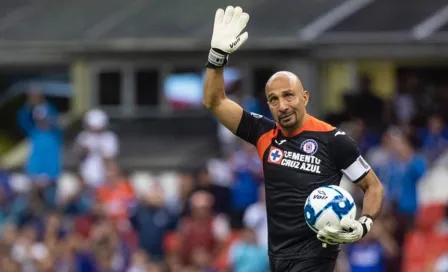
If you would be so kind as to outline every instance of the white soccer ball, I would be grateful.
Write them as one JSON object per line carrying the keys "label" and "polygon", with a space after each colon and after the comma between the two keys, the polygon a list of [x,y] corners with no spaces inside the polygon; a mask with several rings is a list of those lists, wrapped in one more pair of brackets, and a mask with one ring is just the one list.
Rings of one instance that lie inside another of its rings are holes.
{"label": "white soccer ball", "polygon": [[316,189],[309,195],[305,203],[304,210],[304,214],[306,222],[311,229],[316,233],[321,230],[326,226],[333,228],[339,228],[339,225],[342,218],[347,217],[355,219],[356,215],[356,206],[351,194],[341,187],[334,185],[329,185],[327,186],[323,186]]}

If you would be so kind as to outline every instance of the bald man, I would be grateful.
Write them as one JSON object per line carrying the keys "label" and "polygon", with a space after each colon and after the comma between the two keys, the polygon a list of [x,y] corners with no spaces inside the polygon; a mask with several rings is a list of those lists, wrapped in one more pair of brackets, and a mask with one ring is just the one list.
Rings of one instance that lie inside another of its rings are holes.
{"label": "bald man", "polygon": [[[248,37],[247,31],[240,35],[248,21],[248,16],[241,8],[228,6],[225,11],[220,9],[216,12],[212,43],[208,59],[203,98],[204,105],[234,134],[257,147],[259,156],[263,166],[268,220],[268,242],[271,271],[326,271],[333,271],[339,249],[338,244],[349,243],[357,241],[366,235],[380,211],[383,197],[383,188],[378,178],[361,156],[355,142],[342,131],[308,114],[306,109],[310,96],[296,75],[287,71],[276,72],[266,83],[265,92],[274,121],[258,114],[245,111],[241,106],[226,97],[224,86],[223,71],[229,55],[241,46]],[[343,175],[361,187],[365,193],[362,215],[358,220],[352,220],[343,228],[336,230],[323,230],[316,235],[306,223],[304,216],[304,203],[309,194],[316,188],[326,185],[338,185]]]}

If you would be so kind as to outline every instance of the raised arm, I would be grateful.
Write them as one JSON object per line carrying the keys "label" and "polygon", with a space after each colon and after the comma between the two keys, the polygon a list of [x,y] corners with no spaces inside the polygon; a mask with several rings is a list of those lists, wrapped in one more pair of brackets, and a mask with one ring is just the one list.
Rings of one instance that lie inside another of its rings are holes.
{"label": "raised arm", "polygon": [[222,124],[235,134],[237,130],[239,124],[243,113],[243,108],[235,102],[226,97],[224,86],[223,71],[222,67],[214,69],[210,68],[207,68],[205,82],[204,87],[203,102],[206,107],[217,117]]}
{"label": "raised arm", "polygon": [[223,68],[226,64],[228,59],[228,55],[236,51],[244,44],[248,37],[248,32],[240,34],[246,26],[249,20],[249,15],[243,12],[240,7],[236,7],[228,6],[225,11],[222,8],[217,10],[215,16],[212,40],[211,41],[211,49],[208,58],[206,76],[204,85],[203,102],[206,107],[230,130],[236,134],[243,112],[243,110],[241,106],[227,98],[225,94],[223,72]]}

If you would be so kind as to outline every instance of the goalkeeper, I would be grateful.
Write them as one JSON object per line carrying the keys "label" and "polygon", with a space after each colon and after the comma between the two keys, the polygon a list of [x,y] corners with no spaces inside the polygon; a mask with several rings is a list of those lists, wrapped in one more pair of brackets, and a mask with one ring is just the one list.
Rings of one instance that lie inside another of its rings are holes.
{"label": "goalkeeper", "polygon": [[[258,114],[245,112],[241,106],[227,98],[224,89],[223,69],[227,62],[229,55],[239,49],[248,40],[248,32],[243,32],[249,20],[249,15],[243,12],[241,8],[228,6],[225,11],[219,8],[216,12],[204,86],[203,103],[228,129],[241,138],[257,147],[264,172],[268,220],[269,252],[271,271],[333,271],[339,249],[338,244],[356,242],[366,235],[380,211],[383,197],[383,188],[376,175],[360,154],[355,142],[342,131],[308,114],[305,109],[309,99],[309,94],[303,87],[298,77],[290,72],[283,71],[275,73],[266,83],[265,92],[270,110],[275,122]],[[306,224],[303,212],[304,202],[312,190],[324,185],[338,185],[343,175],[360,186],[365,194],[362,215],[358,220],[342,220],[340,229],[323,229],[316,235]],[[322,241],[330,246],[322,248]]]}

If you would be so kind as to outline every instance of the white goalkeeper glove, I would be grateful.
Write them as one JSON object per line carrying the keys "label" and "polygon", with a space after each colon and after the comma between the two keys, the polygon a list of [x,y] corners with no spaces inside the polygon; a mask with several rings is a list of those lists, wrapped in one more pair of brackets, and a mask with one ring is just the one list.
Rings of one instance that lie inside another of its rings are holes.
{"label": "white goalkeeper glove", "polygon": [[362,238],[370,231],[373,221],[371,217],[365,215],[356,220],[346,217],[341,220],[339,229],[332,227],[326,227],[322,230],[318,232],[317,237],[318,239],[327,244],[344,244],[356,242]]}
{"label": "white goalkeeper glove", "polygon": [[249,20],[249,15],[243,12],[240,7],[236,7],[228,6],[225,11],[222,9],[217,9],[215,16],[213,32],[211,43],[211,49],[209,53],[207,67],[213,68],[222,67],[227,64],[228,55],[239,49],[248,39],[248,32],[241,33],[246,26]]}

